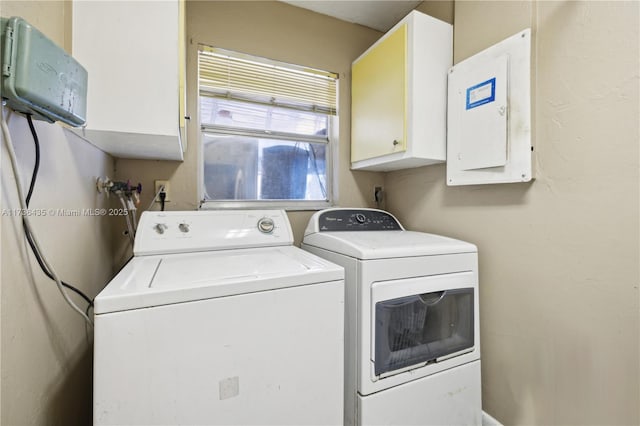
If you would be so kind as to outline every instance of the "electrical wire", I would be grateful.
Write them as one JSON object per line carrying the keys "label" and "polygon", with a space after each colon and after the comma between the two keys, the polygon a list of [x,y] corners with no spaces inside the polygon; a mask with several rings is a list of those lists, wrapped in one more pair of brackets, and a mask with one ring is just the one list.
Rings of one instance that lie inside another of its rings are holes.
{"label": "electrical wire", "polygon": [[31,114],[27,114],[26,116],[31,133],[34,140],[35,148],[35,162],[30,185],[26,199],[26,205],[29,206],[31,198],[34,188],[37,176],[39,170],[40,158],[40,148],[39,141],[33,122]]}
{"label": "electrical wire", "polygon": [[160,205],[161,212],[165,210],[166,191],[161,191],[159,195],[161,207]]}
{"label": "electrical wire", "polygon": [[[33,123],[32,117],[30,114],[26,114],[26,116],[34,142],[35,154],[35,161],[28,193],[25,200],[27,208],[29,207],[31,199],[37,179],[40,161],[40,145],[38,136]],[[29,244],[38,264],[45,275],[53,280],[53,275],[48,270],[41,259],[41,255],[38,251],[34,243],[32,235],[29,228],[25,227],[24,226],[26,239]],[[84,293],[75,287],[61,280],[62,285],[66,288],[74,292],[85,300],[89,304],[89,308],[93,306],[93,301]]]}
{"label": "electrical wire", "polygon": [[153,198],[147,209],[148,210],[150,210],[160,194],[163,192],[164,192],[165,186],[163,185],[161,185],[156,193]]}
{"label": "electrical wire", "polygon": [[[34,242],[31,232],[29,228],[25,227],[25,235],[35,257],[38,264],[45,275],[50,279],[55,281],[54,276],[47,269],[41,257],[41,253],[39,253]],[[90,307],[94,306],[93,305],[93,301],[84,293],[80,290],[73,286],[61,280],[61,284],[66,288],[72,291],[85,300]],[[23,227],[24,225],[24,219],[23,221]]]}
{"label": "electrical wire", "polygon": [[[71,308],[80,314],[89,325],[93,328],[93,324],[89,316],[72,301],[67,294],[60,280],[52,267],[44,256],[42,256],[42,251],[39,243],[35,235],[31,231],[31,225],[29,216],[26,213],[23,217],[23,225],[26,231],[31,233],[31,237],[34,245],[41,256],[41,259],[46,268],[51,274],[60,292],[64,299]],[[9,155],[14,176],[20,204],[23,211],[27,212],[26,199],[23,192],[21,179],[17,162],[17,158],[15,152],[8,127],[4,115],[4,107],[0,106],[0,113],[1,119],[0,125],[2,129],[3,138]]]}

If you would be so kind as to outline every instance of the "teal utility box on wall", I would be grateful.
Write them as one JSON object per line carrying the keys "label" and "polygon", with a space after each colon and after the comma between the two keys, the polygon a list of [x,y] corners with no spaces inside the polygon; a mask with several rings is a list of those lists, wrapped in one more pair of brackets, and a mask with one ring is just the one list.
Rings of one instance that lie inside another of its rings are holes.
{"label": "teal utility box on wall", "polygon": [[28,114],[32,114],[35,118],[51,122],[60,121],[75,127],[83,126],[86,121],[86,106],[88,73],[76,60],[37,29],[20,17],[0,18],[0,46],[2,50],[2,72],[0,90],[1,95],[11,109]]}

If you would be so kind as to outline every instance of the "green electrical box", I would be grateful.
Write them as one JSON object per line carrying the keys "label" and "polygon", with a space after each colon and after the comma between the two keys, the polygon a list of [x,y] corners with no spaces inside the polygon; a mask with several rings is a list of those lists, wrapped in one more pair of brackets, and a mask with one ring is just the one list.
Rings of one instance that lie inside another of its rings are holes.
{"label": "green electrical box", "polygon": [[0,92],[2,97],[13,110],[31,115],[35,118],[50,122],[59,121],[75,127],[83,126],[86,121],[87,72],[76,60],[34,27],[19,16],[9,18],[0,18],[0,47],[2,51],[2,73],[0,83]]}

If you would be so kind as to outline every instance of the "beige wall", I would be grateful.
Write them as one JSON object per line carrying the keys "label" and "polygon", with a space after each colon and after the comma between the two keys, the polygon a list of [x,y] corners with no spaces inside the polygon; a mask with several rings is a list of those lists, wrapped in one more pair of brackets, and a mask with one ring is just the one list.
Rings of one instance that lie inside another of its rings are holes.
{"label": "beige wall", "polygon": [[454,64],[525,27],[532,27],[534,38],[534,118],[536,181],[526,184],[445,187],[445,166],[434,166],[386,174],[387,207],[409,228],[448,235],[477,243],[480,255],[480,302],[484,409],[505,424],[567,425],[572,424],[640,424],[640,377],[639,258],[639,88],[639,2],[521,1],[517,2],[461,1],[455,2]]}
{"label": "beige wall", "polygon": [[437,0],[435,1],[424,1],[416,7],[416,11],[417,10],[424,13],[448,23],[454,25],[454,17],[455,5],[454,0]]}
{"label": "beige wall", "polygon": [[[116,160],[117,177],[121,179],[129,178],[141,182],[145,188],[153,188],[153,179],[169,179],[174,201],[166,207],[171,210],[196,209],[199,201],[196,184],[199,167],[198,157],[199,151],[196,102],[196,62],[197,44],[202,43],[286,62],[327,70],[339,73],[339,104],[338,185],[337,204],[353,206],[373,206],[373,186],[382,184],[382,174],[366,172],[350,173],[350,65],[353,60],[382,35],[380,32],[338,20],[279,2],[269,1],[187,1],[187,21],[188,61],[187,67],[188,111],[192,118],[188,132],[188,149],[183,163],[174,163],[132,160]],[[312,212],[289,212],[297,244],[300,242],[305,226]],[[141,203],[146,207],[153,196],[148,190]]]}
{"label": "beige wall", "polygon": [[[24,242],[20,218],[3,215],[1,225],[1,364],[1,425],[59,424],[64,425],[91,425],[92,366],[91,331],[86,329],[84,321],[64,303],[54,283],[43,275]],[[80,209],[108,206],[95,190],[96,176],[113,174],[113,161],[110,157],[56,125],[35,121],[41,144],[41,159],[39,176],[30,205],[31,209]],[[106,284],[112,273],[111,264],[110,225],[104,217],[72,217],[48,216],[32,218],[32,225],[44,252],[58,274],[65,281],[75,285],[92,297]],[[1,7],[2,16],[21,16],[41,30],[57,43],[69,49],[70,12],[69,3],[46,1],[3,1]],[[19,160],[24,185],[28,185],[33,165],[34,145],[24,116],[14,113],[9,116],[9,127]],[[2,209],[19,208],[13,174],[3,142],[1,170]]]}

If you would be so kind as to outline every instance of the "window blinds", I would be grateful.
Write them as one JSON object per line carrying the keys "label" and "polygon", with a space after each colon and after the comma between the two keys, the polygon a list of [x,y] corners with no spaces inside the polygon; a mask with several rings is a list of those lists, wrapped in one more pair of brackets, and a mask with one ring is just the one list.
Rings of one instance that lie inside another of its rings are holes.
{"label": "window blinds", "polygon": [[278,106],[333,115],[336,115],[337,83],[337,74],[251,56],[216,48],[201,45],[199,51],[199,90],[201,96],[212,96]]}

